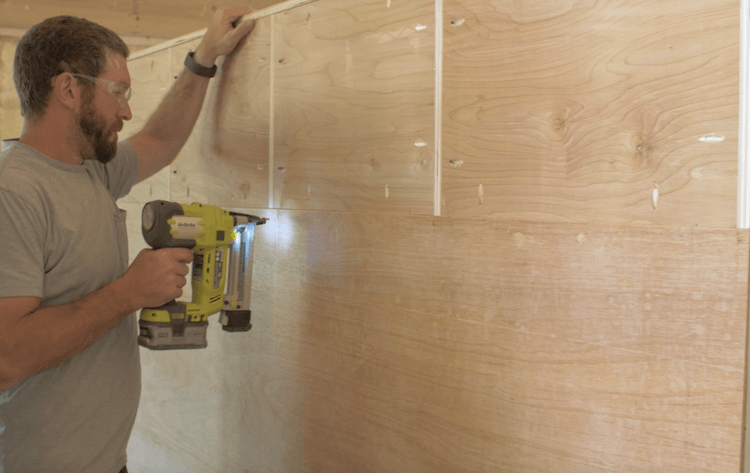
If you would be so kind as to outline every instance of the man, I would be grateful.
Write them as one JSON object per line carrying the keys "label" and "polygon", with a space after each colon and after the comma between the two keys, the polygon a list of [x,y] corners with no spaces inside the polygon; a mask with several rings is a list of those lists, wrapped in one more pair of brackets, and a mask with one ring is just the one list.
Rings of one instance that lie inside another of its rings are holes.
{"label": "man", "polygon": [[14,65],[14,76],[25,124],[18,144],[0,155],[0,401],[0,473],[41,472],[126,473],[126,446],[133,426],[140,395],[140,368],[135,310],[159,306],[181,295],[192,254],[188,249],[143,250],[128,268],[125,215],[114,203],[135,185],[171,163],[185,143],[198,117],[216,58],[232,51],[253,28],[254,22],[239,20],[250,8],[219,9],[197,50],[185,59],[186,68],[141,132],[118,144],[117,134],[131,117],[127,46],[113,32],[86,20],[70,17],[51,18],[31,28],[18,43]]}

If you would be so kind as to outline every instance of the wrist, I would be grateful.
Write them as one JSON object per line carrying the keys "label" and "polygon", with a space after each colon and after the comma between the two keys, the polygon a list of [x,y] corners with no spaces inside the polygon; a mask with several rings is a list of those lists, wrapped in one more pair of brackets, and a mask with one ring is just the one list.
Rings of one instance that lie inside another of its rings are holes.
{"label": "wrist", "polygon": [[204,67],[209,68],[213,67],[215,63],[218,56],[210,54],[205,47],[201,43],[198,47],[194,53],[193,56],[194,61]]}
{"label": "wrist", "polygon": [[143,302],[130,280],[130,274],[127,272],[120,277],[114,280],[109,285],[109,289],[111,289],[115,295],[118,305],[129,313],[137,311],[144,307]]}

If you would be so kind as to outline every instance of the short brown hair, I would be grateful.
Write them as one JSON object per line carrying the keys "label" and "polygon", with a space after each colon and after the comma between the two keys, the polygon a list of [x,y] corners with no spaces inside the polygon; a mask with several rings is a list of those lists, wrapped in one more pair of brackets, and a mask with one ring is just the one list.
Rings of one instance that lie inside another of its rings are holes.
{"label": "short brown hair", "polygon": [[[38,118],[43,114],[48,104],[52,86],[52,79],[63,72],[74,72],[96,77],[105,71],[107,48],[127,58],[129,54],[129,48],[115,32],[88,20],[69,16],[59,16],[47,19],[29,29],[20,40],[15,53],[13,78],[20,102],[22,116],[27,119]],[[90,87],[94,86],[84,81]]]}

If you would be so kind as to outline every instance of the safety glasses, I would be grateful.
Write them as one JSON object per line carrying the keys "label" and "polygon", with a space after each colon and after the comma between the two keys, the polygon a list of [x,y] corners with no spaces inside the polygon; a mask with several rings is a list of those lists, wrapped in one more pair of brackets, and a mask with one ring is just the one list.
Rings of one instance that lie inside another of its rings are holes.
{"label": "safety glasses", "polygon": [[126,107],[130,98],[131,98],[132,92],[131,88],[125,84],[109,80],[76,73],[71,73],[71,75],[89,80],[93,83],[109,93],[115,98],[121,107]]}

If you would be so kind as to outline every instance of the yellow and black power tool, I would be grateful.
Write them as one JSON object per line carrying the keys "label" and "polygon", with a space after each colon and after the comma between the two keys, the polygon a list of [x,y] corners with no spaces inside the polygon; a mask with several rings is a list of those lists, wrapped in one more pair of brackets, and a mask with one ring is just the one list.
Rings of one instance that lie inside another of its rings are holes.
{"label": "yellow and black power tool", "polygon": [[[140,330],[138,341],[141,346],[157,350],[203,348],[207,346],[206,334],[208,325],[208,316],[221,311],[220,320],[225,331],[234,332],[251,330],[250,296],[254,234],[256,225],[264,224],[266,219],[254,216],[226,211],[218,207],[196,203],[188,205],[164,201],[151,201],[144,206],[142,216],[142,230],[145,241],[154,249],[179,247],[192,249],[194,254],[192,273],[192,302],[172,301],[160,307],[142,309],[139,322]],[[225,282],[228,277],[227,291],[225,295]]]}

